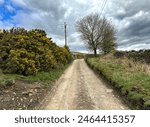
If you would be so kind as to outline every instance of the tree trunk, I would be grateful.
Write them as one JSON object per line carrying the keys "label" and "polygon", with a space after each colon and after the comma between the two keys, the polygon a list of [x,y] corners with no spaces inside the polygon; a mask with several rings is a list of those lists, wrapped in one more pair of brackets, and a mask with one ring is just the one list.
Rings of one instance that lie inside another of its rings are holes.
{"label": "tree trunk", "polygon": [[96,58],[97,54],[97,49],[94,49],[94,55]]}

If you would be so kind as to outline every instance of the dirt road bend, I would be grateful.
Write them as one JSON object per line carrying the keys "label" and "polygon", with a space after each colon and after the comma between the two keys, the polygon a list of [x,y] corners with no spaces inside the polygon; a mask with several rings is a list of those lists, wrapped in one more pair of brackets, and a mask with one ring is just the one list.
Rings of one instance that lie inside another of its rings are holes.
{"label": "dirt road bend", "polygon": [[46,102],[41,108],[41,109],[58,110],[64,110],[68,109],[70,110],[74,109],[78,110],[83,109],[88,110],[92,110],[103,109],[101,110],[108,109],[129,109],[122,102],[114,93],[113,89],[109,88],[95,73],[89,68],[83,59],[79,59],[81,60],[75,60],[72,64],[65,72],[61,77],[56,83],[56,87],[50,92],[46,98]]}

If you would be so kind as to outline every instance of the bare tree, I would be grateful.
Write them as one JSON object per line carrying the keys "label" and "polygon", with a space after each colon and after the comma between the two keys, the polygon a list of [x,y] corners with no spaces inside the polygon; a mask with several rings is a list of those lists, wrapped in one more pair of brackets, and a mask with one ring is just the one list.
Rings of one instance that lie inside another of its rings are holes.
{"label": "bare tree", "polygon": [[104,42],[104,38],[105,39],[105,43],[106,43],[106,39],[108,35],[113,36],[113,34],[109,35],[111,34],[106,34],[109,29],[114,28],[109,26],[111,26],[105,18],[101,19],[99,15],[97,14],[91,14],[83,18],[78,21],[77,20],[76,27],[78,32],[81,33],[81,39],[84,41],[88,48],[94,51],[94,55],[97,55],[97,50],[101,48],[103,43],[101,42]]}

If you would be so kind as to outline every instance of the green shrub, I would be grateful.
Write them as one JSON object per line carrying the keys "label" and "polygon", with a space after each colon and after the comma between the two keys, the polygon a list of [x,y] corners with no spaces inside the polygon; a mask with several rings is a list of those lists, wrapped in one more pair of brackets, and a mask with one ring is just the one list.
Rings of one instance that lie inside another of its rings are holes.
{"label": "green shrub", "polygon": [[68,47],[60,47],[55,44],[52,40],[52,39],[47,37],[45,31],[37,29],[28,31],[22,28],[17,28],[15,29],[13,28],[9,30],[4,30],[0,32],[0,67],[3,71],[5,73],[16,73],[26,75],[34,75],[38,73],[36,72],[43,71],[48,71],[61,65],[64,65],[70,62],[72,58],[72,56],[70,52]]}

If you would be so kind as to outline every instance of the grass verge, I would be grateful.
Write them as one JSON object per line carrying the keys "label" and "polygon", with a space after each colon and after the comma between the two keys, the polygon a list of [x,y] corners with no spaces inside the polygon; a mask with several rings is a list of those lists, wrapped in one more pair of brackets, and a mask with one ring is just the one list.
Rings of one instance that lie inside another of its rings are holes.
{"label": "grass verge", "polygon": [[61,76],[65,70],[69,65],[64,65],[66,66],[62,66],[56,69],[52,69],[51,71],[47,72],[38,72],[36,75],[26,76],[15,74],[4,74],[6,75],[2,74],[0,76],[0,82],[1,86],[9,86],[6,84],[12,84],[16,81],[14,80],[19,80],[31,82],[31,83],[34,82],[41,82],[43,85],[47,86],[47,85],[52,83],[50,82],[53,82]]}
{"label": "grass verge", "polygon": [[95,70],[97,72],[105,77],[119,92],[127,101],[131,106],[132,104],[133,109],[150,109],[150,75],[142,70],[138,69],[137,70],[137,66],[131,66],[131,61],[130,64],[128,60],[126,63],[124,59],[120,60],[122,59],[108,58],[102,57],[100,58],[90,58],[86,60],[89,66]]}

